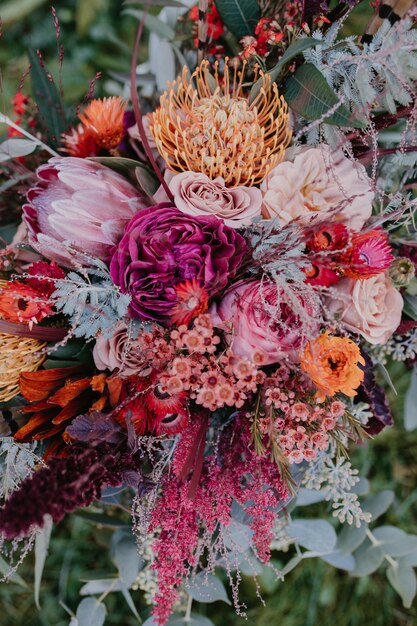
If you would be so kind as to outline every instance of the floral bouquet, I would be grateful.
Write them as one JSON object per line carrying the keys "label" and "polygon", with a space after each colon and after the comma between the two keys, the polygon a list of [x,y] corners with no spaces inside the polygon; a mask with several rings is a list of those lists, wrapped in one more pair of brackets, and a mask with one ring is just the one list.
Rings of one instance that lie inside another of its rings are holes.
{"label": "floral bouquet", "polygon": [[[246,614],[238,586],[243,575],[257,577],[267,565],[280,580],[305,558],[317,557],[355,576],[367,575],[384,563],[389,581],[409,608],[416,590],[417,538],[391,526],[373,525],[394,499],[390,490],[367,496],[368,486],[348,460],[349,449],[394,424],[386,394],[390,363],[397,360],[412,368],[417,352],[416,134],[417,14],[412,2],[373,3],[375,14],[365,32],[345,38],[341,31],[359,0],[347,0],[332,6],[316,1],[201,0],[196,7],[169,1],[159,15],[127,6],[125,11],[139,22],[129,78],[120,79],[118,96],[93,98],[94,84],[75,113],[68,110],[40,52],[30,54],[33,97],[20,90],[13,99],[16,120],[1,115],[10,135],[0,146],[0,157],[9,183],[3,186],[10,236],[1,249],[0,336],[2,355],[0,378],[2,462],[1,551],[9,564],[4,578],[10,578],[27,552],[36,545],[38,585],[52,525],[85,506],[90,520],[116,528],[110,545],[118,577],[88,582],[71,625],[103,625],[107,611],[102,600],[109,592],[121,592],[138,618],[128,589],[142,588],[152,608],[147,625],[213,624],[192,610],[192,602],[229,601],[222,577],[229,582],[236,612]],[[331,501],[332,521],[306,516],[304,507],[322,500]],[[406,402],[406,426],[415,428],[417,384],[414,377]],[[147,65],[136,65],[143,28],[151,30]],[[280,569],[271,560],[271,549],[289,553]],[[61,61],[58,18],[53,10]]]}

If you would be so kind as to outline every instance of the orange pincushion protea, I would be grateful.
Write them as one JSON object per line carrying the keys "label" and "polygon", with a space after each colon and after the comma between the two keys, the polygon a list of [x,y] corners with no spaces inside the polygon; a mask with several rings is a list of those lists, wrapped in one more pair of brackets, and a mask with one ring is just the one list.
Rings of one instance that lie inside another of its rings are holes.
{"label": "orange pincushion protea", "polygon": [[86,130],[94,140],[97,145],[108,150],[116,148],[122,140],[124,135],[123,124],[123,120],[126,104],[120,97],[112,97],[101,99],[95,99],[90,102],[84,111],[79,117]]}
{"label": "orange pincushion protea", "polygon": [[357,394],[356,390],[364,380],[364,371],[357,364],[365,365],[365,361],[357,345],[351,340],[345,337],[330,336],[328,330],[307,344],[301,357],[301,368],[311,379],[318,391],[318,400],[324,400],[326,396],[334,396],[338,391],[352,398]]}
{"label": "orange pincushion protea", "polygon": [[245,93],[243,87],[245,67],[239,73],[235,67],[232,71],[226,60],[223,79],[219,76],[217,62],[214,67],[214,76],[208,72],[208,61],[203,61],[190,78],[186,67],[180,76],[160,98],[160,107],[150,116],[151,122],[150,127],[158,150],[166,162],[168,168],[176,172],[188,171],[201,172],[213,179],[219,176],[223,177],[228,187],[244,185],[251,186],[262,182],[270,170],[280,162],[291,139],[288,108],[284,98],[278,94],[277,86],[271,83],[269,76],[260,72],[262,86],[252,103]]}

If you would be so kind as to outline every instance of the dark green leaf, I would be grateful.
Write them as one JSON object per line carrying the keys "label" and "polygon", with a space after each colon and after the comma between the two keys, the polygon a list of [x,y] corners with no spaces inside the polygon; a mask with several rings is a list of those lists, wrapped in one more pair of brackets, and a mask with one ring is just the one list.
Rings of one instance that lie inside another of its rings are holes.
{"label": "dark green leaf", "polygon": [[131,173],[133,173],[138,166],[142,166],[140,162],[133,159],[121,157],[89,157],[89,161],[90,160],[97,162],[103,165],[128,178],[129,178]]}
{"label": "dark green leaf", "polygon": [[[287,63],[296,57],[303,51],[307,49],[318,45],[322,45],[322,41],[310,37],[308,37],[303,39],[297,40],[289,46],[280,60],[268,73],[270,75],[272,83],[276,81]],[[259,93],[263,83],[262,78],[260,78],[253,84],[250,94],[250,101],[253,101]]]}
{"label": "dark green leaf", "polygon": [[156,192],[159,187],[159,182],[153,174],[151,170],[147,167],[139,163],[135,170],[135,174],[139,184],[142,190],[147,196],[152,197]]}
{"label": "dark green leaf", "polygon": [[105,526],[110,528],[114,528],[129,527],[126,523],[121,520],[117,518],[108,516],[104,514],[96,513],[90,511],[84,510],[79,510],[74,513],[77,517],[81,517],[85,520],[100,526]]}
{"label": "dark green leaf", "polygon": [[295,73],[287,82],[286,87],[285,98],[291,108],[304,118],[311,121],[322,119],[324,123],[345,127],[363,128],[365,124],[353,119],[352,115],[349,111],[343,104],[339,105],[335,112],[326,116],[326,114],[338,104],[339,100],[337,96],[327,83],[322,73],[313,64],[307,63],[299,67]]}
{"label": "dark green leaf", "polygon": [[247,35],[253,35],[256,26],[260,18],[260,8],[256,0],[216,0],[215,4],[220,15],[223,21],[227,27],[234,35],[240,39]]}
{"label": "dark green leaf", "polygon": [[44,67],[42,67],[35,51],[29,49],[28,54],[31,65],[30,73],[32,84],[32,92],[40,113],[41,119],[49,132],[51,136],[49,142],[54,147],[59,146],[61,135],[67,129],[67,125],[63,106],[55,84],[50,80]]}

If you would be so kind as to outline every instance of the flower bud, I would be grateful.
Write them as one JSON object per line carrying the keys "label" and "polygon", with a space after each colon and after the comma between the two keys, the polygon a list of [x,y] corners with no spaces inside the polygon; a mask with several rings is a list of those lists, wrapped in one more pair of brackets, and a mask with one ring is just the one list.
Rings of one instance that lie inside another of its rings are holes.
{"label": "flower bud", "polygon": [[413,263],[408,258],[404,257],[399,257],[394,260],[389,269],[389,275],[395,287],[399,288],[408,286],[410,282],[415,276],[415,268]]}

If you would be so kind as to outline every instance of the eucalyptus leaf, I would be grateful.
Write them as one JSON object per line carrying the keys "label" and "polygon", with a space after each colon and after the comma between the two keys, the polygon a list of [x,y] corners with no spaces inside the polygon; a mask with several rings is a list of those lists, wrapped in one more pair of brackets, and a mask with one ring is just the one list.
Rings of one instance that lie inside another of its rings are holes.
{"label": "eucalyptus leaf", "polygon": [[42,530],[37,533],[35,541],[35,557],[34,580],[34,596],[36,607],[40,610],[39,598],[42,575],[48,550],[53,524],[52,519],[49,515],[45,515],[44,520],[44,526]]}
{"label": "eucalyptus leaf", "polygon": [[7,579],[10,583],[14,583],[26,588],[28,587],[27,583],[23,580],[21,576],[15,572],[9,576],[11,568],[9,564],[0,556],[0,573],[7,577]]}
{"label": "eucalyptus leaf", "polygon": [[[165,626],[215,626],[211,620],[206,617],[199,615],[192,614],[188,619],[183,616],[171,616],[166,623]],[[158,622],[153,617],[149,617],[143,624],[143,626],[158,626]]]}
{"label": "eucalyptus leaf", "polygon": [[352,575],[356,577],[362,577],[371,574],[377,570],[384,561],[384,553],[378,546],[374,546],[367,538],[353,554],[356,563],[355,568],[352,572]]}
{"label": "eucalyptus leaf", "polygon": [[30,71],[32,86],[32,93],[39,110],[42,121],[51,135],[50,140],[52,147],[57,147],[60,143],[62,133],[66,132],[67,126],[63,105],[54,82],[51,81],[45,68],[41,64],[39,58],[34,50],[28,49],[28,55],[31,66]]}
{"label": "eucalyptus leaf", "polygon": [[314,121],[322,119],[323,123],[345,127],[364,128],[365,124],[354,119],[352,115],[346,107],[341,103],[333,113],[329,115],[329,111],[335,107],[340,101],[338,97],[328,84],[324,76],[315,66],[310,63],[305,63],[299,67],[286,83],[286,90],[284,96],[289,106],[301,116],[310,121]]}
{"label": "eucalyptus leaf", "polygon": [[227,27],[236,37],[240,39],[247,35],[253,35],[256,26],[261,16],[259,4],[256,0],[216,0],[215,5],[224,23]]}
{"label": "eucalyptus leaf", "polygon": [[350,572],[354,570],[356,562],[354,557],[350,554],[344,554],[340,552],[333,552],[333,553],[326,555],[321,556],[320,558],[327,563],[338,569]]}
{"label": "eucalyptus leaf", "polygon": [[80,591],[80,595],[85,596],[92,596],[92,595],[120,591],[123,585],[123,582],[114,578],[109,579],[99,579],[90,581],[83,585]]}
{"label": "eucalyptus leaf", "polygon": [[366,537],[367,527],[366,523],[362,522],[361,526],[359,528],[354,525],[345,524],[342,529],[338,537],[336,546],[337,550],[346,555],[354,551],[362,544]]}
{"label": "eucalyptus leaf", "polygon": [[126,532],[122,530],[118,530],[113,534],[112,541],[112,558],[118,570],[121,579],[129,589],[136,579],[140,569],[143,565],[143,559],[139,556],[136,542],[134,537],[131,532]]}
{"label": "eucalyptus leaf", "polygon": [[322,554],[331,553],[336,545],[337,537],[336,533],[332,525],[328,522],[324,520],[318,520],[301,519],[292,521],[286,528],[286,533],[293,538],[302,546],[309,550]]}
{"label": "eucalyptus leaf", "polygon": [[303,559],[301,555],[297,555],[291,559],[284,567],[281,571],[282,575],[284,576],[286,575],[294,569]]}
{"label": "eucalyptus leaf", "polygon": [[246,552],[251,547],[253,532],[250,527],[236,520],[232,519],[228,526],[223,527],[223,539],[226,547],[235,552]]}
{"label": "eucalyptus leaf", "polygon": [[134,616],[135,616],[139,623],[143,622],[142,621],[138,613],[132,598],[129,592],[129,591],[122,581],[120,581],[121,586],[120,590],[129,608]]}
{"label": "eucalyptus leaf", "polygon": [[321,502],[325,500],[326,494],[324,490],[317,490],[313,489],[301,488],[297,495],[296,506],[309,506],[316,503]]}
{"label": "eucalyptus leaf", "polygon": [[400,558],[399,557],[398,561],[401,565],[415,567],[417,566],[417,550],[415,550]]}
{"label": "eucalyptus leaf", "polygon": [[77,609],[76,616],[79,626],[103,626],[107,612],[105,605],[99,602],[94,597],[87,597],[82,600]]}
{"label": "eucalyptus leaf", "polygon": [[156,34],[163,39],[169,40],[173,40],[175,37],[175,33],[174,29],[165,22],[151,14],[148,13],[144,14],[144,11],[140,10],[132,9],[128,8],[123,11],[123,14],[127,14],[132,16],[140,21],[144,18],[144,24],[147,29]]}
{"label": "eucalyptus leaf", "polygon": [[414,367],[412,373],[410,385],[405,395],[404,408],[404,426],[407,431],[411,431],[417,428],[417,367]]}
{"label": "eucalyptus leaf", "polygon": [[376,494],[368,497],[363,500],[362,505],[362,511],[371,513],[372,517],[372,521],[376,520],[380,516],[390,507],[393,502],[394,498],[394,492],[391,490],[383,490]]}
{"label": "eucalyptus leaf", "polygon": [[191,582],[187,585],[186,590],[193,599],[199,602],[210,603],[218,601],[222,601],[231,604],[224,586],[221,580],[212,574],[200,573],[193,578]]}
{"label": "eucalyptus leaf", "polygon": [[404,606],[407,609],[411,607],[413,600],[416,594],[417,586],[416,576],[414,570],[410,567],[397,565],[397,568],[390,565],[387,569],[387,577],[390,583],[400,596]]}
{"label": "eucalyptus leaf", "polygon": [[384,553],[392,557],[399,557],[404,556],[417,549],[417,536],[408,534],[396,527],[386,525],[388,526],[382,526],[373,530],[373,534]]}
{"label": "eucalyptus leaf", "polygon": [[0,144],[0,162],[2,162],[28,155],[35,151],[38,146],[37,141],[18,137],[8,139]]}

